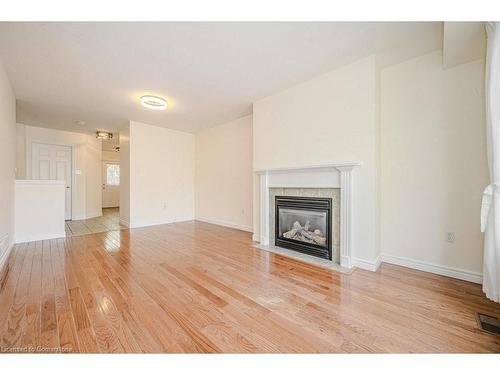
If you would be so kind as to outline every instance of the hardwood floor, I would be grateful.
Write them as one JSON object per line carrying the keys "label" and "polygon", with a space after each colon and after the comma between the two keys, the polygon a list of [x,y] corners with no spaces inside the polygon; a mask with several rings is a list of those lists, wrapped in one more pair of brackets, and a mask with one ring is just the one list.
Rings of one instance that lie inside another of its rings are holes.
{"label": "hardwood floor", "polygon": [[478,331],[474,315],[476,310],[500,316],[500,307],[485,298],[479,285],[386,264],[376,273],[358,270],[348,275],[324,269],[253,248],[250,233],[199,222],[187,222],[175,224],[117,231],[22,244],[16,246],[9,260],[10,270],[0,293],[0,335],[2,351],[41,346],[39,351],[86,352],[298,352],[362,353],[373,352],[500,352],[500,337]]}
{"label": "hardwood floor", "polygon": [[65,228],[66,236],[72,236],[81,235],[104,232],[115,230],[119,230],[124,228],[119,223],[119,208],[102,208],[102,216],[84,220],[74,220],[66,221]]}

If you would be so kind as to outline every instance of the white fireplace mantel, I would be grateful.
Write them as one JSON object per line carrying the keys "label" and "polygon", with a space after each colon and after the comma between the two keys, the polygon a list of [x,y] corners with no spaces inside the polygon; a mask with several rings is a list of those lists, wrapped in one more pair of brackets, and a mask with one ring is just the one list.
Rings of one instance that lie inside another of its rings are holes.
{"label": "white fireplace mantel", "polygon": [[260,176],[260,241],[261,245],[268,246],[270,241],[269,204],[270,197],[269,188],[340,188],[340,266],[347,268],[352,268],[352,262],[351,260],[352,234],[353,188],[353,169],[361,165],[361,163],[355,162],[343,162],[341,163],[332,163],[321,165],[281,168],[277,168],[254,171]]}

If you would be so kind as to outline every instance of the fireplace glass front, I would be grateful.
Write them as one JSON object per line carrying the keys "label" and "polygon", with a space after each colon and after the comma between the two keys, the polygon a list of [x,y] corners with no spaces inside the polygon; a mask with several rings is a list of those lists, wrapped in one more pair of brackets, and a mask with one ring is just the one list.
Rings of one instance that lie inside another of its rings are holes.
{"label": "fireplace glass front", "polygon": [[286,196],[276,196],[276,230],[275,237],[276,245],[331,260],[332,256],[331,245],[331,198],[302,197]]}

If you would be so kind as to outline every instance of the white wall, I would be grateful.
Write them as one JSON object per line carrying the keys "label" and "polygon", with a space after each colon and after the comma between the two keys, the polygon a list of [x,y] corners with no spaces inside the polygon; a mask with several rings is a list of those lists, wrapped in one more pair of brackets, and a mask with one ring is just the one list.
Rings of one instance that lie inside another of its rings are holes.
{"label": "white wall", "polygon": [[120,152],[112,151],[102,150],[102,160],[104,161],[108,161],[119,162],[120,160]]}
{"label": "white wall", "polygon": [[86,217],[88,218],[97,217],[102,215],[102,149],[101,140],[97,140],[94,135],[87,135],[86,144],[86,158],[85,162],[86,174],[85,181],[86,179]]}
{"label": "white wall", "polygon": [[196,134],[196,167],[195,190],[195,207],[196,219],[252,232],[252,208],[253,180],[252,166],[253,162],[252,151],[252,116],[247,116],[222,125],[204,130]]}
{"label": "white wall", "polygon": [[[72,171],[73,178],[72,193],[72,216],[73,220],[89,218],[102,215],[101,190],[102,177],[101,164],[101,154],[102,150],[101,141],[96,139],[94,135],[84,134],[17,124],[17,146],[18,144],[17,157],[18,179],[31,179],[31,143],[36,142],[71,146],[73,150],[72,155],[72,162],[73,166]],[[24,146],[21,144],[24,137]],[[81,174],[77,174],[76,171],[81,171]],[[25,174],[20,173],[24,170]]]}
{"label": "white wall", "polygon": [[[355,181],[353,223],[353,262],[359,259],[369,262],[375,262],[379,256],[378,240],[379,220],[377,199],[379,199],[378,188],[378,108],[376,62],[372,56],[326,74],[254,103],[253,119],[254,139],[254,170],[273,168],[306,166],[338,162],[361,162],[362,166],[354,172]],[[259,223],[258,205],[254,205],[254,233],[258,233]],[[257,187],[254,197],[256,203],[259,199]]]}
{"label": "white wall", "polygon": [[195,135],[136,122],[130,122],[129,134],[130,156],[130,227],[137,227],[182,221],[194,219],[194,190],[195,168]]}
{"label": "white wall", "polygon": [[26,168],[26,141],[25,126],[22,124],[16,124],[16,179],[26,179],[27,175]]}
{"label": "white wall", "polygon": [[2,266],[14,241],[14,200],[15,192],[14,183],[15,179],[16,153],[15,147],[16,143],[16,106],[15,97],[9,81],[1,61],[0,62],[0,267]]}
{"label": "white wall", "polygon": [[65,181],[51,180],[17,180],[15,190],[15,242],[17,243],[63,237],[65,236]]}
{"label": "white wall", "polygon": [[120,206],[119,210],[120,216],[120,224],[126,227],[130,227],[130,126],[128,123],[120,133],[119,140],[120,150],[119,154],[120,160]]}
{"label": "white wall", "polygon": [[[414,260],[439,266],[445,269],[460,269],[472,274],[480,274],[482,267],[482,236],[480,232],[480,208],[482,192],[488,181],[485,134],[484,99],[484,61],[480,60],[443,70],[441,52],[437,51],[382,70],[381,77],[381,114],[382,134],[381,141],[382,231],[382,251],[388,256]],[[456,232],[456,239],[453,244],[446,241],[446,232]]]}

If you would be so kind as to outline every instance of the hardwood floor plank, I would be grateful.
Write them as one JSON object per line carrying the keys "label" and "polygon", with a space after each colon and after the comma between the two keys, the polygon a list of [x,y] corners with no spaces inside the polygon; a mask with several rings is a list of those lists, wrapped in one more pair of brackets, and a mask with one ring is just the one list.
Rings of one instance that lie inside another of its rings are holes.
{"label": "hardwood floor plank", "polygon": [[78,353],[79,351],[78,335],[72,312],[65,274],[64,258],[64,243],[63,239],[51,240],[51,252],[52,266],[54,274],[56,312],[58,332],[61,349],[70,353]]}
{"label": "hardwood floor plank", "polygon": [[60,346],[57,331],[57,321],[55,305],[54,285],[52,265],[50,246],[50,241],[44,240],[42,243],[42,295],[41,308],[40,345],[47,348],[56,348]]}
{"label": "hardwood floor plank", "polygon": [[[478,330],[474,314],[479,311],[500,317],[500,305],[486,300],[479,285],[384,263],[376,274],[358,269],[350,274],[343,274],[254,248],[249,233],[200,222],[185,222],[129,230],[118,230],[17,245],[10,259],[10,269],[0,293],[0,339],[3,347],[54,347],[60,351],[94,353],[134,352],[157,353],[167,352],[234,353],[258,352],[299,353],[373,353],[500,352],[500,338]],[[67,232],[81,233],[116,228],[112,219],[96,218],[86,222],[68,222]]]}
{"label": "hardwood floor plank", "polygon": [[29,284],[33,260],[33,252],[28,252],[28,244],[24,244],[24,246],[20,248],[20,251],[25,251],[26,253],[19,276],[12,305],[4,328],[1,342],[3,347],[20,347],[20,344],[26,324],[26,306],[29,288]]}
{"label": "hardwood floor plank", "polygon": [[7,265],[8,271],[7,275],[2,285],[2,289],[0,291],[0,318],[1,328],[5,323],[14,299],[15,292],[19,278],[21,269],[26,252],[22,250],[26,248],[26,244],[22,244],[17,246],[11,251],[15,252],[8,259],[9,264]]}
{"label": "hardwood floor plank", "polygon": [[[117,287],[126,298],[133,303],[142,322],[148,329],[152,336],[161,344],[163,351],[198,352],[199,348],[196,344],[175,320],[168,315],[166,315],[164,311],[147,290],[149,286],[148,281],[140,270],[130,273],[130,268],[126,265],[128,261],[109,258],[105,258],[99,253],[93,253],[98,257],[107,263],[115,274],[114,279]],[[154,296],[154,289],[152,293]],[[175,340],[171,339],[175,337]]]}
{"label": "hardwood floor plank", "polygon": [[41,312],[42,280],[42,241],[37,241],[39,242],[30,243],[27,251],[33,252],[33,260],[30,278],[30,283],[28,295],[28,299],[26,309],[26,328],[20,344],[25,347],[37,347],[40,343]]}

